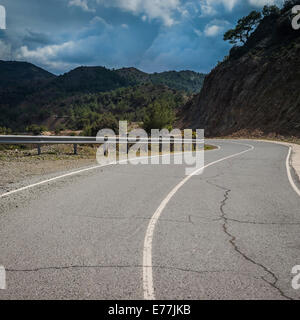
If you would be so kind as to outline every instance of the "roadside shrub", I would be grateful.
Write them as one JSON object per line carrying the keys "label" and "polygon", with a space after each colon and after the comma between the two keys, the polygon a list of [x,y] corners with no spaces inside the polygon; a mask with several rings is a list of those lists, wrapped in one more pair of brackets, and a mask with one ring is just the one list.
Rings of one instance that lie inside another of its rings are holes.
{"label": "roadside shrub", "polygon": [[41,126],[34,124],[31,125],[26,127],[26,132],[29,133],[33,134],[34,135],[39,135],[43,132],[48,130],[47,129],[45,126]]}
{"label": "roadside shrub", "polygon": [[144,128],[149,134],[151,131],[151,129],[158,129],[160,130],[164,128],[171,128],[175,120],[175,113],[173,109],[171,107],[164,103],[154,102],[156,103],[152,104],[146,112],[146,114],[144,118]]}
{"label": "roadside shrub", "polygon": [[8,135],[12,133],[12,130],[9,128],[4,127],[0,127],[0,135]]}

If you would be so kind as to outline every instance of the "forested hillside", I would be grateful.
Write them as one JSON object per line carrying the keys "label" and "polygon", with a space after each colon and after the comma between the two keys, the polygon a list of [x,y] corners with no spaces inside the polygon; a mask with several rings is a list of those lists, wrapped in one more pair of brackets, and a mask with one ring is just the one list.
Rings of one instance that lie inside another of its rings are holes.
{"label": "forested hillside", "polygon": [[0,62],[0,106],[1,110],[0,125],[0,131],[4,133],[11,129],[15,132],[24,132],[27,127],[37,127],[43,125],[43,129],[47,129],[59,131],[61,129],[82,130],[88,133],[102,126],[107,126],[122,119],[134,122],[142,122],[156,108],[163,119],[167,117],[162,114],[169,114],[170,119],[165,119],[165,125],[172,125],[178,108],[182,106],[191,96],[193,92],[199,92],[205,75],[190,71],[175,72],[175,71],[160,73],[148,74],[134,68],[125,68],[117,70],[112,70],[102,67],[79,67],[60,76],[56,76],[31,64],[23,62]]}
{"label": "forested hillside", "polygon": [[[134,86],[126,88],[121,88],[108,92],[88,94],[80,94],[74,95],[51,102],[39,111],[51,110],[51,114],[48,114],[48,117],[55,116],[60,117],[64,117],[65,119],[62,129],[67,128],[73,130],[84,130],[83,135],[95,135],[99,129],[104,127],[117,129],[119,120],[126,120],[130,122],[143,122],[149,111],[153,108],[162,108],[169,111],[175,116],[176,110],[187,102],[188,97],[186,95],[161,85],[144,84],[140,86]],[[166,125],[171,125],[170,121],[175,119],[165,119]],[[26,123],[30,119],[24,119]]]}
{"label": "forested hillside", "polygon": [[167,86],[173,89],[180,90],[190,93],[198,93],[201,89],[203,85],[205,74],[198,73],[191,71],[181,71],[177,72],[175,71],[171,71],[159,73],[148,74],[134,68],[124,68],[115,71],[128,80],[135,84],[151,83],[154,84],[162,84]]}

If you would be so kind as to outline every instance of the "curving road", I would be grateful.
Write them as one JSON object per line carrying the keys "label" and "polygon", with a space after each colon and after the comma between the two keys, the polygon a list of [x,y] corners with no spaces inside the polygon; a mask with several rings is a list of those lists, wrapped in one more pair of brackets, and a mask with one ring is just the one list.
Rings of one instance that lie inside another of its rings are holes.
{"label": "curving road", "polygon": [[172,165],[149,165],[145,166],[117,165],[86,171],[27,189],[0,198],[0,264],[7,269],[7,290],[0,290],[0,299],[218,299],[300,299],[300,292],[293,289],[291,285],[293,266],[300,264],[300,197],[292,187],[287,175],[286,160],[289,149],[284,146],[265,142],[245,141],[211,141],[221,149],[205,152],[205,167],[204,174],[186,177],[184,166]]}

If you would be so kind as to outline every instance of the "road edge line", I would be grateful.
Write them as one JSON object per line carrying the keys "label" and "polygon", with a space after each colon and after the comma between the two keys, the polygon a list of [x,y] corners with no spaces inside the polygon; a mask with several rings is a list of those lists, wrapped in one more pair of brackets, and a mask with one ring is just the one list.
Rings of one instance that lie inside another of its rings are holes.
{"label": "road edge line", "polygon": [[294,190],[298,195],[300,198],[300,191],[293,179],[291,172],[291,160],[292,150],[293,150],[292,146],[289,146],[289,151],[286,160],[286,164],[287,174],[289,181],[291,185]]}
{"label": "road edge line", "polygon": [[300,155],[296,153],[295,149],[296,145],[299,149],[299,145],[292,143],[281,141],[270,140],[260,139],[249,139],[251,142],[251,140],[259,142],[269,143],[278,144],[283,146],[288,147],[288,154],[286,160],[286,167],[288,179],[292,187],[299,197],[300,195],[300,190],[296,184],[293,178],[291,171],[291,169],[295,170],[296,176],[299,182],[300,180],[300,169],[295,167],[292,162],[294,162],[292,158],[293,152],[298,155],[299,158],[300,156]]}

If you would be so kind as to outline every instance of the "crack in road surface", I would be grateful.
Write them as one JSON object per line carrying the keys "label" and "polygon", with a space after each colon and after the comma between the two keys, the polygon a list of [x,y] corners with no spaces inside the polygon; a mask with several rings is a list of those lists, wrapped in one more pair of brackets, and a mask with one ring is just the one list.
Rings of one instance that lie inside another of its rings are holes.
{"label": "crack in road surface", "polygon": [[[146,266],[138,265],[70,265],[68,266],[57,266],[41,267],[29,269],[16,269],[8,268],[7,267],[6,272],[18,273],[16,272],[27,272],[25,273],[36,272],[53,270],[57,270],[80,269],[103,269],[118,268],[122,269],[129,268],[142,268]],[[151,266],[151,268],[158,269],[163,269],[195,273],[201,274],[210,273],[218,273],[231,272],[235,273],[238,271],[234,270],[224,270],[226,269],[218,270],[196,270],[188,268],[177,267],[167,266],[161,266],[157,265],[155,266]]]}
{"label": "crack in road surface", "polygon": [[230,195],[231,190],[227,188],[213,183],[209,181],[206,182],[224,191],[224,198],[220,203],[220,207],[221,217],[223,221],[223,223],[222,228],[225,234],[230,238],[229,242],[232,246],[234,250],[246,260],[255,265],[261,268],[268,274],[272,277],[273,281],[266,280],[262,275],[261,279],[268,284],[273,288],[277,290],[281,296],[289,300],[294,300],[294,299],[284,293],[277,285],[277,284],[279,280],[275,273],[273,272],[268,268],[262,264],[256,261],[251,258],[244,252],[239,248],[236,242],[237,240],[235,236],[228,230],[229,223],[227,222],[231,220],[227,217],[227,216],[224,209],[229,198],[229,193]]}
{"label": "crack in road surface", "polygon": [[300,222],[292,222],[288,223],[280,222],[267,222],[249,221],[245,221],[236,219],[228,218],[226,219],[229,221],[234,222],[242,224],[246,224],[263,225],[279,225],[283,226],[290,225],[300,225]]}

